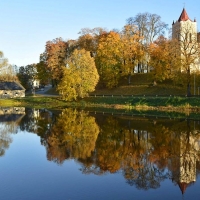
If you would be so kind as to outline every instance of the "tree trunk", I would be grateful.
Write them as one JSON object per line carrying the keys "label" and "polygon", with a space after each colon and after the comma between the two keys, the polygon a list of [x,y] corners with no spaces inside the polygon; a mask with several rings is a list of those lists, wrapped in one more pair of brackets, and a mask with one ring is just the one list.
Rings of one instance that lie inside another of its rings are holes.
{"label": "tree trunk", "polygon": [[128,83],[130,86],[131,80],[131,73],[129,73],[128,78]]}
{"label": "tree trunk", "polygon": [[191,87],[189,82],[187,85],[187,96],[190,97],[191,95]]}
{"label": "tree trunk", "polygon": [[191,95],[191,83],[190,85],[191,79],[190,72],[190,68],[188,68],[187,73],[187,96],[190,97]]}

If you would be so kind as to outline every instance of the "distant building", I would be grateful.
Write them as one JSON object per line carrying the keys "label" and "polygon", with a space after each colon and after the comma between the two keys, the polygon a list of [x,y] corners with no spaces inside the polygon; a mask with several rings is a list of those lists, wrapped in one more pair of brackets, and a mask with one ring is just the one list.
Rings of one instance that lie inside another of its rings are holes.
{"label": "distant building", "polygon": [[0,98],[10,98],[25,97],[25,88],[20,84],[16,82],[0,82]]}
{"label": "distant building", "polygon": [[40,86],[40,81],[37,79],[32,80],[34,79],[30,79],[29,82],[29,84],[32,89],[37,88],[41,87]]}

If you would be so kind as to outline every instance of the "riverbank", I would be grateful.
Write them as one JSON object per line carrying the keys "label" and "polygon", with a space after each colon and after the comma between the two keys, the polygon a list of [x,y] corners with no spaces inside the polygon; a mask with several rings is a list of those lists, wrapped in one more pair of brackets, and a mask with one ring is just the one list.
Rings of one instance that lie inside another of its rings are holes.
{"label": "riverbank", "polygon": [[122,109],[133,110],[131,109],[138,110],[153,110],[168,111],[187,112],[185,111],[192,112],[200,112],[200,98],[198,97],[157,97],[139,97],[121,96],[115,97],[109,96],[95,97],[88,97],[81,99],[77,101],[71,102],[64,101],[59,99],[59,97],[37,96],[28,96],[24,98],[8,99],[0,99],[0,106],[22,106],[27,107],[48,108],[71,107],[88,107],[111,108],[119,110]]}

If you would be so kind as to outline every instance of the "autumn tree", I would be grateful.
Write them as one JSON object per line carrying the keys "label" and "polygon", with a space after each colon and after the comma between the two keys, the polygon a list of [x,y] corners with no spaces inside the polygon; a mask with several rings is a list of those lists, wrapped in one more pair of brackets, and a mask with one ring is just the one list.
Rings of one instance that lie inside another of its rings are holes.
{"label": "autumn tree", "polygon": [[53,86],[58,84],[59,80],[62,78],[63,72],[62,67],[65,66],[66,59],[67,53],[67,42],[63,41],[63,39],[61,38],[57,38],[51,41],[47,41],[46,43],[44,55],[45,60],[46,68],[49,72],[50,73],[53,85]]}
{"label": "autumn tree", "polygon": [[99,40],[102,34],[106,33],[107,31],[106,29],[99,27],[98,27],[91,29],[87,28],[83,28],[79,33],[80,35],[77,41],[77,47],[85,49],[85,50],[90,52],[91,56],[94,57],[96,56],[96,52],[98,47]]}
{"label": "autumn tree", "polygon": [[131,75],[134,71],[135,66],[139,63],[141,63],[144,58],[145,53],[144,50],[142,43],[143,37],[140,36],[138,31],[135,26],[127,25],[125,25],[121,33],[121,50],[123,61],[122,69],[123,74],[128,74],[129,76],[128,84],[129,83],[130,85],[130,81]]}
{"label": "autumn tree", "polygon": [[174,42],[173,40],[169,40],[165,38],[162,36],[160,36],[155,42],[150,44],[149,46],[150,58],[150,65],[152,68],[151,72],[153,73],[154,84],[157,81],[162,81],[166,79],[173,79],[179,69],[180,65],[180,59],[178,55],[176,53],[176,49],[174,46]]}
{"label": "autumn tree", "polygon": [[88,93],[94,91],[96,84],[98,83],[99,77],[95,64],[94,60],[95,59],[90,56],[90,52],[89,52],[85,50],[84,49],[80,50],[75,49],[75,50],[72,54],[68,59],[66,63],[66,67],[62,68],[63,72],[63,76],[57,88],[59,93],[60,94],[62,99],[69,100],[76,100],[78,96],[82,98],[88,95]]}
{"label": "autumn tree", "polygon": [[79,46],[78,41],[77,40],[73,40],[69,39],[71,40],[67,40],[66,44],[67,42],[67,49],[66,53],[67,53],[66,59],[69,58],[74,51],[76,49],[80,49]]}
{"label": "autumn tree", "polygon": [[148,46],[161,35],[163,35],[165,31],[167,28],[167,24],[163,22],[162,21],[160,16],[156,14],[152,14],[147,12],[145,13],[138,13],[135,17],[131,17],[127,19],[127,24],[129,25],[136,26],[138,30],[140,36],[143,37],[143,41],[142,39],[141,41],[144,46],[144,50],[146,50],[145,58],[142,62],[138,63],[138,72],[141,72],[145,70],[143,69],[149,70],[148,67],[149,56],[148,51]]}
{"label": "autumn tree", "polygon": [[90,52],[90,53],[93,58],[96,52],[96,47],[95,40],[94,36],[88,33],[89,34],[82,35],[78,38],[77,42],[78,46],[85,50]]}
{"label": "autumn tree", "polygon": [[102,79],[102,80],[106,87],[111,88],[117,86],[120,75],[122,61],[121,56],[121,43],[120,34],[112,31],[111,32],[103,34],[99,40],[99,42],[97,51],[97,55],[95,59],[99,74]]}

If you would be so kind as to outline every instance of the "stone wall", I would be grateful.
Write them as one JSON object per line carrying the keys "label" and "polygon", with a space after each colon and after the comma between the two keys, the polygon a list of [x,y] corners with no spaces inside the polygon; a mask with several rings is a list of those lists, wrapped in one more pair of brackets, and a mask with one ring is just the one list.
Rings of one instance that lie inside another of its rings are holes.
{"label": "stone wall", "polygon": [[14,98],[21,97],[25,97],[25,90],[0,90],[0,98]]}
{"label": "stone wall", "polygon": [[3,107],[1,108],[0,106],[0,115],[11,114],[25,114],[25,107]]}

